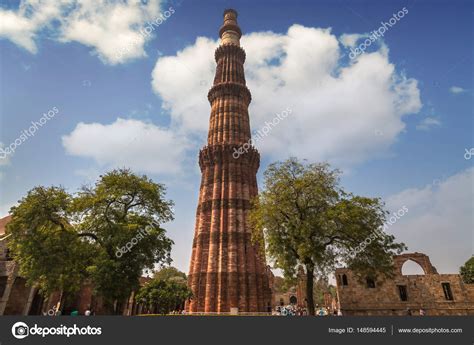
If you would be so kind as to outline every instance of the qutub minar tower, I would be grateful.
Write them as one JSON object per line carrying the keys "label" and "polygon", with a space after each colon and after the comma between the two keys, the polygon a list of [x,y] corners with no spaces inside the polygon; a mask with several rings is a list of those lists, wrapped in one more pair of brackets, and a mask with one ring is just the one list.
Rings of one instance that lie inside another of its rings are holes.
{"label": "qutub minar tower", "polygon": [[215,58],[217,65],[214,83],[208,94],[211,110],[207,145],[199,152],[199,163],[202,175],[188,283],[195,297],[186,305],[187,312],[192,313],[264,312],[269,310],[271,299],[271,292],[269,288],[269,271],[257,248],[251,241],[251,231],[248,219],[250,200],[258,194],[256,174],[259,167],[260,154],[253,147],[246,153],[237,158],[233,157],[233,153],[250,140],[251,136],[248,111],[251,95],[246,85],[243,65],[245,60],[245,52],[240,46],[241,31],[237,23],[237,11],[229,9],[224,11],[224,23],[220,29],[221,45],[215,50]]}

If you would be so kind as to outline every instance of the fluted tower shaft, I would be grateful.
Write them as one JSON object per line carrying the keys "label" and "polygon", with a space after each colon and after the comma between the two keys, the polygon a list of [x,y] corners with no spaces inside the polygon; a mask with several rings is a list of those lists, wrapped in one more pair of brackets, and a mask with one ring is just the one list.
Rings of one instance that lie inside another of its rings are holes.
{"label": "fluted tower shaft", "polygon": [[199,152],[199,163],[202,175],[188,283],[195,297],[187,305],[187,312],[226,313],[237,307],[240,312],[258,312],[267,311],[270,305],[271,294],[269,290],[267,272],[264,259],[260,257],[258,248],[251,243],[251,231],[248,219],[250,201],[258,192],[256,176],[260,159],[259,153],[252,147],[244,154],[237,157],[236,151],[251,138],[248,109],[252,97],[246,85],[244,70],[245,52],[240,46],[241,31],[237,23],[237,13],[233,10],[225,10],[224,15],[224,23],[220,29],[221,45],[215,50],[215,58],[217,65],[214,83],[208,94],[211,110],[207,145]]}

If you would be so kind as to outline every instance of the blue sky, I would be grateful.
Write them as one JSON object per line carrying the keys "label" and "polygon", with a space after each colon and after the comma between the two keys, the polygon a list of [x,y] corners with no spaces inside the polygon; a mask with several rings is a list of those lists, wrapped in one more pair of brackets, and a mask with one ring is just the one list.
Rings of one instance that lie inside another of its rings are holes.
{"label": "blue sky", "polygon": [[[263,157],[259,177],[270,162],[293,155],[313,161],[325,160],[344,171],[342,183],[348,190],[362,195],[383,197],[392,212],[407,206],[410,212],[389,229],[413,251],[426,252],[441,272],[454,272],[473,253],[474,175],[471,160],[463,155],[473,147],[473,71],[472,2],[466,1],[315,1],[133,1],[113,3],[72,0],[34,2],[3,1],[0,7],[0,124],[0,144],[9,147],[21,133],[55,106],[60,111],[0,162],[0,216],[6,215],[10,207],[35,185],[63,185],[72,192],[110,168],[126,166],[168,186],[168,198],[175,200],[176,221],[166,226],[175,242],[173,257],[177,266],[187,272],[191,247],[200,177],[196,153],[205,143],[209,106],[206,99],[215,68],[213,58],[224,8],[233,7],[239,12],[239,24],[244,34],[242,45],[247,53],[246,69],[248,84],[253,96],[250,112],[252,127],[256,130],[286,108],[292,108],[292,114],[271,131],[258,147]],[[366,39],[364,35],[377,29],[405,6],[409,12],[355,59],[349,59],[350,48],[358,47]],[[167,17],[145,38],[138,31],[161,15]],[[118,59],[116,52],[125,46],[131,48]]]}

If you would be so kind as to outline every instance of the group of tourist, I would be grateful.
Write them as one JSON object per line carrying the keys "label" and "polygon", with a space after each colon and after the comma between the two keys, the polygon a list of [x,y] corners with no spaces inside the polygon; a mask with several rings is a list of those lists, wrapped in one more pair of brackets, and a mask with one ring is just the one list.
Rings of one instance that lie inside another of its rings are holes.
{"label": "group of tourist", "polygon": [[[286,306],[278,306],[272,311],[272,316],[307,316],[308,314],[306,307],[297,306],[293,304],[290,304]],[[335,309],[331,312],[325,307],[316,306],[316,310],[315,315],[318,316],[341,316],[343,315],[341,310]],[[415,315],[424,316],[426,315],[426,311],[421,307],[417,313],[408,307],[405,311],[405,316],[411,316]],[[395,309],[393,312],[395,313]]]}
{"label": "group of tourist", "polygon": [[306,308],[298,307],[294,307],[296,306],[289,304],[291,305],[283,306],[277,306],[272,315],[277,316],[303,316],[307,315],[307,311]]}
{"label": "group of tourist", "polygon": [[[60,316],[64,315],[77,316],[81,315],[77,309],[72,309],[70,312],[64,313],[57,307],[55,308],[53,308],[46,312],[43,312],[43,315],[46,316]],[[84,316],[90,316],[95,315],[95,313],[91,308],[87,308],[84,313]]]}
{"label": "group of tourist", "polygon": [[[307,316],[308,312],[306,307],[297,306],[290,304],[286,306],[277,306],[272,313],[273,316]],[[323,307],[318,307],[317,305],[316,310],[316,316],[327,316],[331,315],[336,316],[342,316],[342,312],[340,310],[336,310],[331,314],[327,308]]]}

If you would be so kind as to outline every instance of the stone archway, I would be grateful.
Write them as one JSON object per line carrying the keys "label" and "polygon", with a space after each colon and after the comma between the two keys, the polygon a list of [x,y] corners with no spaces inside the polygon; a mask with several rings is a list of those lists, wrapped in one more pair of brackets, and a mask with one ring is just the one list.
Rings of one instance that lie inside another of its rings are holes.
{"label": "stone archway", "polygon": [[416,262],[410,259],[407,259],[403,264],[401,268],[402,275],[425,275],[426,273],[422,266]]}
{"label": "stone archway", "polygon": [[438,274],[436,268],[432,265],[430,260],[428,256],[422,253],[414,252],[416,253],[407,253],[395,256],[394,259],[394,264],[395,268],[399,275],[403,275],[402,271],[402,267],[406,261],[410,260],[414,262],[420,266],[425,274]]}

